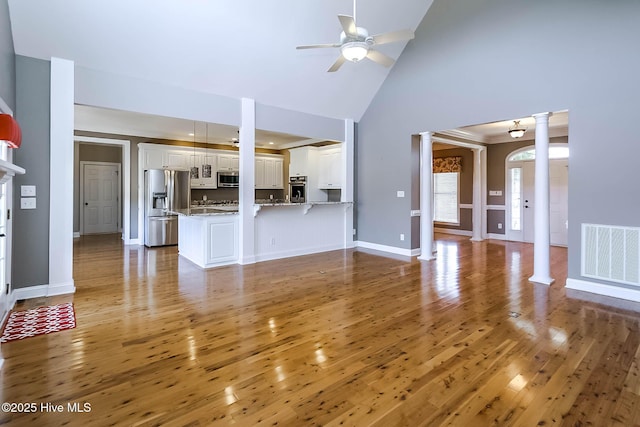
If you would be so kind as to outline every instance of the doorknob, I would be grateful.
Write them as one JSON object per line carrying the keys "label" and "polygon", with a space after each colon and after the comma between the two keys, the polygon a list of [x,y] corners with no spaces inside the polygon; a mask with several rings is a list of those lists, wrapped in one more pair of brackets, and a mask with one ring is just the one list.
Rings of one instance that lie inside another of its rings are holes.
{"label": "doorknob", "polygon": [[88,206],[88,202],[85,202],[85,206]]}

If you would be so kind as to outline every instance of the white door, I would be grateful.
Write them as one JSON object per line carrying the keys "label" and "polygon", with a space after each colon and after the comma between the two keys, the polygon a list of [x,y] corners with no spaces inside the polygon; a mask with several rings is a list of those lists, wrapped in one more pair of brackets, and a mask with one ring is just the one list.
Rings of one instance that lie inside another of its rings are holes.
{"label": "white door", "polygon": [[568,242],[568,160],[552,160],[550,163],[550,240],[552,245],[556,245],[567,246]]}
{"label": "white door", "polygon": [[[508,239],[516,241],[533,242],[535,226],[534,216],[535,196],[535,165],[533,161],[525,161],[511,164],[508,169],[508,196],[510,212],[510,217],[508,227]],[[550,244],[566,246],[568,241],[568,162],[565,158],[561,160],[550,160]]]}
{"label": "white door", "polygon": [[120,183],[118,171],[120,167],[116,164],[92,164],[88,163],[83,165],[83,230],[84,234],[108,233],[114,233],[118,231],[119,206],[118,199],[118,191]]}

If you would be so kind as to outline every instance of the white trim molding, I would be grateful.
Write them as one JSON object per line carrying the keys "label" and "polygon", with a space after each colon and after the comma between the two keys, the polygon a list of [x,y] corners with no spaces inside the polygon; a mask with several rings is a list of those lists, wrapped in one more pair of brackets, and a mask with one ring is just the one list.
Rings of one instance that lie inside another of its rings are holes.
{"label": "white trim molding", "polygon": [[362,241],[355,241],[356,247],[360,247],[394,254],[399,255],[410,257],[419,255],[422,251],[419,249],[409,249],[401,248],[385,245],[378,244]]}
{"label": "white trim molding", "polygon": [[567,278],[565,288],[601,295],[623,299],[636,302],[640,302],[640,289],[635,289],[625,288],[618,286],[605,284],[578,279]]}
{"label": "white trim molding", "polygon": [[506,210],[506,206],[504,205],[486,205],[486,210],[491,210],[504,211]]}
{"label": "white trim molding", "polygon": [[32,286],[21,288],[13,289],[11,296],[11,306],[12,308],[16,301],[21,300],[43,297],[71,294],[75,293],[76,289],[72,281],[71,283],[63,283],[43,285]]}

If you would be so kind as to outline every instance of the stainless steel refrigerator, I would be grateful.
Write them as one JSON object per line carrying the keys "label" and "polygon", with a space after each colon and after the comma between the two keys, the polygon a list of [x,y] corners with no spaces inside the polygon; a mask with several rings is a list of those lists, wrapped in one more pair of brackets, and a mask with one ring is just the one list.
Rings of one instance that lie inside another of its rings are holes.
{"label": "stainless steel refrigerator", "polygon": [[145,211],[145,223],[144,238],[145,246],[151,247],[169,245],[176,245],[178,241],[178,220],[177,215],[168,212],[188,208],[190,201],[190,186],[189,171],[173,170],[145,170],[144,189]]}

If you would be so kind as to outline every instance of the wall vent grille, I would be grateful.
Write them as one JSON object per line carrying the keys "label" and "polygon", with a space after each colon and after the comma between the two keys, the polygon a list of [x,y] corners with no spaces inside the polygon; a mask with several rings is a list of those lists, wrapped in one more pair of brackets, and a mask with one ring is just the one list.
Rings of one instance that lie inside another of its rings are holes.
{"label": "wall vent grille", "polygon": [[640,286],[640,228],[589,224],[582,224],[582,253],[581,272],[582,276],[627,284]]}

